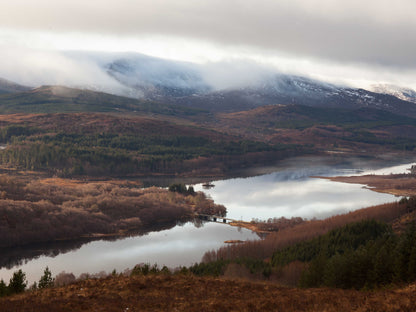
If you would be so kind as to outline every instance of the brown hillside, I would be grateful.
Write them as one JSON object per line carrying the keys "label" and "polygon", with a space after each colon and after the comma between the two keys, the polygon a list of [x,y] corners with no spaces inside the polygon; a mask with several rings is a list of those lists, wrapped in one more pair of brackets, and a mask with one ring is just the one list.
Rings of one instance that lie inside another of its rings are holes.
{"label": "brown hillside", "polygon": [[270,283],[254,283],[243,281],[229,280],[178,275],[157,275],[159,276],[111,277],[99,280],[90,279],[64,287],[47,289],[42,291],[29,292],[19,295],[0,299],[1,311],[35,311],[39,312],[66,311],[130,311],[278,311],[339,311],[415,311],[416,284],[397,290],[384,290],[369,292],[351,290],[329,289],[310,289],[306,290],[281,287]]}

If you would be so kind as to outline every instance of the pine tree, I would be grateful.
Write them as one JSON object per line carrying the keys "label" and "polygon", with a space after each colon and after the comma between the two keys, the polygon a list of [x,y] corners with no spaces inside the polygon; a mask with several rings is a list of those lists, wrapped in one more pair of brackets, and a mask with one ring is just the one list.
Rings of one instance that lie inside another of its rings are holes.
{"label": "pine tree", "polygon": [[10,292],[10,293],[14,294],[23,292],[27,286],[26,275],[20,268],[18,271],[14,272],[12,277],[10,280],[8,288]]}
{"label": "pine tree", "polygon": [[8,293],[8,288],[4,281],[3,280],[2,278],[0,281],[0,297],[6,296]]}
{"label": "pine tree", "polygon": [[[416,281],[416,245],[413,245],[410,255],[409,259],[408,270],[408,281],[411,282],[412,282]],[[414,242],[415,244],[416,242],[416,241]]]}
{"label": "pine tree", "polygon": [[38,284],[38,288],[42,289],[43,288],[48,288],[53,286],[54,284],[54,278],[52,278],[52,274],[48,267],[46,267],[43,275],[40,279]]}

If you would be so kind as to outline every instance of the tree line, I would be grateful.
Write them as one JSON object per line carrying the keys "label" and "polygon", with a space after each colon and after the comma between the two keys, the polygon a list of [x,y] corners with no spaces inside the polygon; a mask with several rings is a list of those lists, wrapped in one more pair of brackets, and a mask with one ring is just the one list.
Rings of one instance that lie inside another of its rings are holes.
{"label": "tree line", "polygon": [[[0,297],[21,293],[25,291],[28,285],[27,279],[26,278],[26,274],[20,269],[17,271],[15,271],[9,281],[9,283],[7,286],[3,279],[0,280]],[[46,267],[43,274],[39,280],[39,281],[34,283],[31,287],[31,290],[48,288],[54,286],[54,280],[56,279],[52,278],[52,274],[48,267]]]}
{"label": "tree line", "polygon": [[192,163],[185,164],[187,160],[216,157],[217,162],[221,160],[221,156],[242,156],[249,153],[264,152],[274,152],[292,150],[292,146],[278,145],[270,145],[265,143],[246,140],[231,140],[223,138],[212,138],[199,135],[189,135],[172,133],[163,135],[153,134],[120,133],[106,132],[90,133],[62,132],[50,133],[36,127],[25,125],[10,125],[0,129],[0,141],[7,143],[8,147],[0,152],[0,159],[2,163],[11,166],[32,170],[45,170],[52,171],[60,176],[83,175],[126,174],[135,172],[146,173],[162,172],[167,173],[173,173],[188,168]]}

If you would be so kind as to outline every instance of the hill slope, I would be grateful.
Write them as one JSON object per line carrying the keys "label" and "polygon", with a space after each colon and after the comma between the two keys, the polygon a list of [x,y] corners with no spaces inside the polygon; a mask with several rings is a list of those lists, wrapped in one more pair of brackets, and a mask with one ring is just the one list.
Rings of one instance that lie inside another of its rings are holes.
{"label": "hill slope", "polygon": [[7,93],[13,93],[18,92],[27,91],[31,89],[30,87],[23,86],[8,80],[1,78],[0,79],[0,94]]}
{"label": "hill slope", "polygon": [[256,283],[208,278],[197,278],[193,276],[173,275],[157,276],[111,277],[98,280],[90,279],[64,287],[47,289],[0,299],[2,311],[30,311],[35,307],[37,312],[68,311],[206,311],[336,311],[412,311],[415,307],[414,298],[416,294],[416,286],[412,285],[404,289],[369,292],[333,289],[311,289],[307,290],[287,288],[268,283]]}
{"label": "hill slope", "polygon": [[193,115],[201,112],[197,110],[153,102],[118,96],[106,93],[65,87],[63,86],[44,86],[33,90],[17,93],[0,95],[0,113],[46,113],[79,112],[137,112],[160,113],[166,115]]}

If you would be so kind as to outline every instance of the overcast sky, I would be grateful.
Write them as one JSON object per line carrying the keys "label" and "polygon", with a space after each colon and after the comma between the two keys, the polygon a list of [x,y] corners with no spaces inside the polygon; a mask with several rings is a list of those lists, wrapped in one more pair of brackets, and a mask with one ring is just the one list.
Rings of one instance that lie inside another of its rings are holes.
{"label": "overcast sky", "polygon": [[[215,61],[250,60],[285,71],[291,71],[334,81],[344,81],[356,84],[366,84],[374,82],[389,82],[416,88],[416,1],[411,0],[204,0],[58,0],[1,0],[0,21],[0,74],[10,74],[14,65],[17,70],[21,70],[22,64],[30,64],[39,71],[55,50],[133,51],[161,57],[202,63]],[[49,55],[38,60],[28,51],[35,48],[37,55]],[[26,61],[18,63],[17,56]]]}

